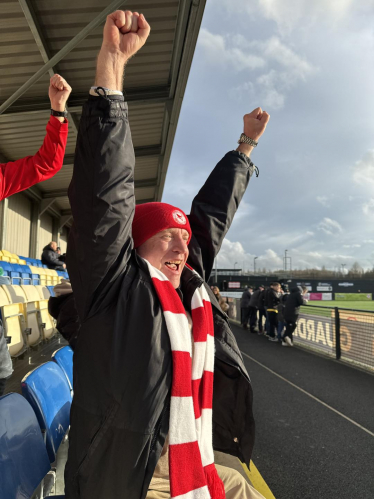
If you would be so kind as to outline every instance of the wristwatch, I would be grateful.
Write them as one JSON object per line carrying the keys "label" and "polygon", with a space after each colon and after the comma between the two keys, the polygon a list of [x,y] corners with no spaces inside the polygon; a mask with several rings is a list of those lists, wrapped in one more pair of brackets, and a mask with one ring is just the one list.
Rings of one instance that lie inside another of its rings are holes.
{"label": "wristwatch", "polygon": [[258,142],[247,136],[243,133],[242,133],[238,141],[239,144],[244,143],[249,145],[255,147],[258,145]]}
{"label": "wristwatch", "polygon": [[62,111],[56,111],[52,109],[51,108],[50,113],[51,115],[56,117],[60,117],[67,118],[68,116],[68,112],[65,110],[61,112]]}

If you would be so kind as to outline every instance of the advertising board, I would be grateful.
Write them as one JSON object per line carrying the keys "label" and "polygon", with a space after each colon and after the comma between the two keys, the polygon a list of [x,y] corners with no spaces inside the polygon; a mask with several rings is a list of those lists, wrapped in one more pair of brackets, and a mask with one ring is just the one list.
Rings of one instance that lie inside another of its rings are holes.
{"label": "advertising board", "polygon": [[345,301],[343,300],[350,301],[371,301],[372,299],[372,294],[370,293],[335,293],[335,300],[340,301]]}
{"label": "advertising board", "polygon": [[241,286],[240,282],[236,282],[230,281],[228,283],[228,288],[240,288]]}
{"label": "advertising board", "polygon": [[322,282],[318,282],[316,288],[317,292],[329,292],[333,291],[333,287],[331,283]]}
{"label": "advertising board", "polygon": [[[340,325],[340,335],[341,359],[355,363],[374,371],[374,313],[357,312],[347,311],[339,309]],[[335,345],[335,311],[331,309],[331,317],[325,317],[314,315],[300,314],[297,328],[294,333],[295,344],[297,344],[317,350],[330,356],[336,356]]]}
{"label": "advertising board", "polygon": [[332,299],[332,293],[309,293],[309,297],[308,299],[312,301],[322,301],[320,300],[327,301],[331,301]]}

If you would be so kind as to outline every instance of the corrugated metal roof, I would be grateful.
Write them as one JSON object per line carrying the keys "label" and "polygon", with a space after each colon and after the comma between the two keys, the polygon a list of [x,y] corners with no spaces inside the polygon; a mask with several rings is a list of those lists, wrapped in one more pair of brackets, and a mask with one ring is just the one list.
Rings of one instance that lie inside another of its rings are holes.
{"label": "corrugated metal roof", "polygon": [[[126,66],[124,89],[129,105],[129,116],[136,157],[135,188],[137,202],[161,199],[167,169],[179,114],[206,0],[132,0],[119,7],[144,13],[152,28],[150,38],[140,52]],[[2,106],[30,78],[50,59],[108,7],[108,2],[101,0],[64,0],[63,5],[59,2],[48,0],[3,0],[0,5],[0,101]],[[64,77],[74,89],[68,103],[71,116],[69,123],[69,136],[63,168],[55,177],[31,189],[33,197],[54,199],[53,208],[62,215],[70,214],[67,190],[71,178],[74,152],[81,107],[94,80],[96,57],[102,41],[102,23],[95,28],[72,50],[52,68]],[[42,143],[49,112],[48,86],[50,76],[47,72],[0,115],[0,161],[14,160],[36,152]]]}

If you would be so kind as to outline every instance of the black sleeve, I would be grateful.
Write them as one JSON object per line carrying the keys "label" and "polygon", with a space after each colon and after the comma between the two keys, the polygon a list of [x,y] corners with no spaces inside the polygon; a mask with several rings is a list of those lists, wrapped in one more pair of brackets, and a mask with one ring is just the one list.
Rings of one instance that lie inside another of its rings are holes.
{"label": "black sleeve", "polygon": [[50,265],[61,266],[62,266],[64,262],[63,262],[58,258],[57,253],[56,253],[52,251],[48,251],[47,253],[46,251],[45,259]]}
{"label": "black sleeve", "polygon": [[127,113],[127,105],[121,96],[90,97],[84,106],[80,123],[75,156],[73,177],[69,189],[69,196],[74,222],[69,238],[67,257],[67,265],[73,289],[79,317],[82,322],[100,306],[104,306],[103,301],[114,282],[125,270],[132,251],[131,229],[135,206],[133,175],[135,160]]}
{"label": "black sleeve", "polygon": [[192,237],[189,246],[190,255],[188,262],[207,282],[214,264],[214,260],[220,249],[223,240],[231,225],[234,216],[247,187],[254,170],[254,166],[247,156],[237,151],[233,151],[226,154],[222,160],[218,163],[193,201],[189,218],[192,231]]}

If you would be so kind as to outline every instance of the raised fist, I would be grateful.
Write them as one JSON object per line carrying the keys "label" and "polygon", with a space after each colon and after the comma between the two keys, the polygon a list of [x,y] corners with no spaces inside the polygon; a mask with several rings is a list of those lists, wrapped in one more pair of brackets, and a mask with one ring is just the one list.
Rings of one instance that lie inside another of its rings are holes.
{"label": "raised fist", "polygon": [[243,119],[244,119],[244,134],[257,142],[264,132],[267,124],[269,122],[270,116],[267,112],[263,111],[260,107],[258,107],[250,113],[245,115]]}
{"label": "raised fist", "polygon": [[107,51],[122,56],[126,60],[132,57],[145,43],[150,33],[150,27],[143,14],[136,12],[118,10],[108,16],[104,28],[103,41],[102,48]]}
{"label": "raised fist", "polygon": [[67,101],[72,89],[65,79],[56,73],[50,80],[49,92],[49,96],[51,104],[51,108],[56,111],[64,111],[66,106]]}

